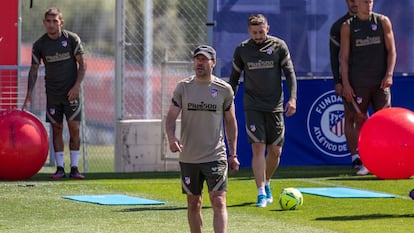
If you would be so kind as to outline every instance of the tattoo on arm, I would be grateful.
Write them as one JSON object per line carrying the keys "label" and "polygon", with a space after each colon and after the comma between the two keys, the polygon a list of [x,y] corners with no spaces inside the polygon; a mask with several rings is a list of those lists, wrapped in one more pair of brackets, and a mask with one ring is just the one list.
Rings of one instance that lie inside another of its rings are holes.
{"label": "tattoo on arm", "polygon": [[38,69],[39,65],[32,65],[29,72],[28,79],[28,92],[31,94],[37,80],[38,74]]}
{"label": "tattoo on arm", "polygon": [[86,62],[85,62],[83,57],[82,55],[78,55],[77,57],[76,55],[76,59],[78,63],[78,82],[82,82],[84,78],[86,71]]}

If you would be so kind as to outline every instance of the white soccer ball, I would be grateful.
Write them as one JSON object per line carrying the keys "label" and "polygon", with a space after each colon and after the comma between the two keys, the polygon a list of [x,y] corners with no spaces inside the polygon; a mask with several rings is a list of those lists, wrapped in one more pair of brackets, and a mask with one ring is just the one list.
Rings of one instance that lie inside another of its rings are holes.
{"label": "white soccer ball", "polygon": [[294,188],[284,188],[280,194],[279,199],[279,203],[282,210],[294,210],[299,209],[299,207],[303,205],[303,198],[302,194],[298,189]]}

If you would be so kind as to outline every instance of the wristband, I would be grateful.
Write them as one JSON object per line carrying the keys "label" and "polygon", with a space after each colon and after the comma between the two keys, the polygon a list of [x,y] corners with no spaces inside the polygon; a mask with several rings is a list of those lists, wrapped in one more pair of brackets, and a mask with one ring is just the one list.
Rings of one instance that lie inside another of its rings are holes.
{"label": "wristband", "polygon": [[239,156],[236,154],[232,155],[228,156],[231,157],[237,158]]}

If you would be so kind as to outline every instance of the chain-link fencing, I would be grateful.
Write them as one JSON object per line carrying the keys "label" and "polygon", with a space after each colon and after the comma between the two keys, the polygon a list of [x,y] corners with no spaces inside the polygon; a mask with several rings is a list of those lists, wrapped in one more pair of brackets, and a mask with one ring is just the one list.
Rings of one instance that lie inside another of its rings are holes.
{"label": "chain-link fencing", "polygon": [[123,81],[123,90],[124,94],[122,119],[161,119],[161,64],[165,61],[190,61],[192,51],[199,43],[206,43],[207,35],[207,1],[181,1],[177,0],[165,1],[154,1],[150,4],[144,5],[152,1],[141,1],[129,0],[125,2],[125,77]]}
{"label": "chain-link fencing", "polygon": [[[31,63],[31,47],[33,42],[46,32],[42,23],[45,10],[54,5],[62,11],[64,22],[63,28],[76,33],[80,36],[86,50],[85,59],[87,63],[87,70],[83,85],[84,112],[83,133],[83,155],[86,159],[81,161],[80,165],[86,172],[114,172],[114,152],[116,113],[116,104],[121,104],[121,113],[122,119],[162,119],[163,99],[169,103],[171,89],[177,80],[186,77],[191,70],[191,66],[184,71],[181,66],[174,70],[175,65],[169,66],[164,77],[167,81],[166,93],[162,93],[162,65],[177,61],[185,63],[191,60],[191,51],[199,44],[207,43],[207,16],[208,0],[197,1],[161,0],[147,0],[143,1],[129,0],[119,0],[124,6],[122,14],[125,18],[125,26],[121,31],[125,32],[123,77],[116,77],[115,72],[116,60],[115,53],[117,43],[115,41],[117,30],[115,23],[116,19],[116,0],[92,0],[88,1],[78,0],[64,1],[42,0],[30,2],[20,0],[21,34],[21,42],[19,46],[18,87],[17,91],[18,107],[22,105],[26,93],[28,69]],[[44,72],[41,68],[32,103],[29,110],[37,115],[43,120],[45,113]],[[116,102],[115,81],[122,78],[121,103]],[[68,134],[65,128],[65,142],[68,143]]]}

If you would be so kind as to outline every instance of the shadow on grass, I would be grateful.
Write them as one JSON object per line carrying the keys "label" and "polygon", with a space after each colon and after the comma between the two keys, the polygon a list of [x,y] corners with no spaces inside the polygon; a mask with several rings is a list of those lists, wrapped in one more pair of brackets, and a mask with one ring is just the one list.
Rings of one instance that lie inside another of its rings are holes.
{"label": "shadow on grass", "polygon": [[347,181],[356,181],[360,180],[361,181],[378,180],[383,180],[379,178],[378,177],[369,175],[370,176],[362,176],[348,177],[344,177],[330,178],[326,180]]}
{"label": "shadow on grass", "polygon": [[[97,180],[120,179],[156,179],[163,178],[167,179],[169,178],[173,179],[177,179],[180,177],[179,172],[141,172],[119,173],[114,173],[108,172],[106,173],[85,173],[85,179],[83,180]],[[26,181],[53,181],[50,177],[51,174],[43,173],[39,173]],[[59,181],[71,180],[74,180],[70,178],[62,178],[64,179],[59,179]],[[65,175],[69,176],[69,174]]]}
{"label": "shadow on grass", "polygon": [[414,214],[404,214],[400,215],[396,214],[371,214],[367,215],[361,215],[347,216],[343,216],[323,217],[317,218],[314,220],[319,221],[345,221],[364,220],[369,220],[384,219],[403,218],[414,218]]}
{"label": "shadow on grass", "polygon": [[[134,212],[151,211],[170,211],[185,210],[188,208],[186,207],[168,206],[147,206],[145,207],[141,207],[122,209],[124,210],[114,211],[117,212]],[[203,207],[203,209],[205,208],[207,207]]]}
{"label": "shadow on grass", "polygon": [[[181,207],[173,206],[147,206],[143,207],[129,208],[118,211],[116,212],[133,212],[152,211],[172,211],[187,210],[187,207],[185,206]],[[251,204],[255,204],[252,202],[247,202],[243,203],[231,205],[228,205],[227,208],[243,207],[253,205]],[[210,209],[213,207],[209,206],[203,206],[202,209]]]}
{"label": "shadow on grass", "polygon": [[[274,176],[276,178],[312,178],[333,177],[333,179],[348,179],[352,180],[359,179],[377,179],[369,177],[370,178],[355,177],[355,170],[347,166],[283,166],[278,168]],[[180,174],[177,170],[176,172],[129,172],[125,173],[105,172],[100,172],[85,173],[85,180],[117,179],[161,179],[159,178],[168,179],[168,178],[175,179],[179,179]],[[243,168],[235,174],[230,174],[229,178],[239,180],[249,180],[254,179],[253,173],[251,168]],[[51,181],[50,174],[48,173],[38,173],[26,181]],[[71,180],[69,177],[59,181]]]}
{"label": "shadow on grass", "polygon": [[[274,175],[274,178],[316,178],[333,177],[337,177],[338,179],[345,178],[352,178],[355,174],[355,169],[348,166],[283,166],[278,168]],[[237,180],[241,180],[254,179],[253,173],[251,168],[242,168],[238,173],[230,175],[229,177]],[[355,178],[361,178],[360,176]]]}

